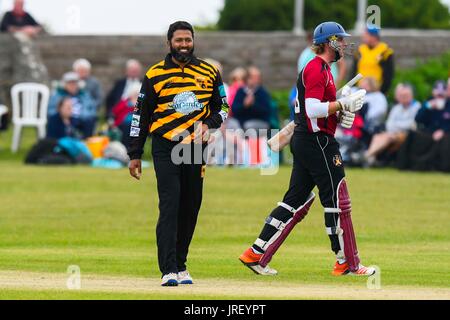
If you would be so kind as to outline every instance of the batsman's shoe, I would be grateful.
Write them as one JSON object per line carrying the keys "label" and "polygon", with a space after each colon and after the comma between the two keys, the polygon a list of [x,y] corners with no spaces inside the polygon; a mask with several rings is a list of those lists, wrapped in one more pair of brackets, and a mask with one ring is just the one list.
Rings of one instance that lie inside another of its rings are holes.
{"label": "batsman's shoe", "polygon": [[186,269],[185,271],[179,272],[178,275],[178,283],[181,284],[193,284],[193,280],[188,271]]}
{"label": "batsman's shoe", "polygon": [[359,265],[359,269],[354,272],[350,272],[350,275],[359,276],[370,276],[374,274],[375,274],[376,270],[374,268],[370,267],[366,267],[360,264]]}
{"label": "batsman's shoe", "polygon": [[332,273],[332,275],[336,276],[340,276],[348,274],[350,271],[349,266],[347,262],[345,262],[341,264],[337,261],[336,260]]}
{"label": "batsman's shoe", "polygon": [[360,264],[358,270],[351,272],[350,270],[347,262],[341,264],[337,261],[333,269],[332,274],[335,276],[340,276],[350,274],[350,275],[361,276],[370,276],[374,274],[375,273],[375,269],[370,267],[364,267],[364,266]]}
{"label": "batsman's shoe", "polygon": [[163,275],[161,282],[161,286],[178,286],[178,278],[176,273],[171,273]]}
{"label": "batsman's shoe", "polygon": [[277,274],[278,272],[274,269],[270,268],[269,266],[263,267],[258,263],[263,255],[264,254],[258,254],[253,251],[252,248],[248,248],[239,258],[239,259],[243,264],[249,268],[255,273],[259,275],[268,275],[272,276]]}

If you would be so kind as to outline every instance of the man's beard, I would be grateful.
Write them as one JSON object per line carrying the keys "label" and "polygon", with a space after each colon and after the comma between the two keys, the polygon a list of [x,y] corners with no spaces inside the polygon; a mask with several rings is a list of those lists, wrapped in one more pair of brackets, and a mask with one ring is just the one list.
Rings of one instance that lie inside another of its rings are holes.
{"label": "man's beard", "polygon": [[194,48],[194,47],[186,53],[182,52],[181,52],[175,48],[171,45],[170,47],[170,51],[173,58],[178,61],[182,63],[185,63],[191,60],[193,56]]}

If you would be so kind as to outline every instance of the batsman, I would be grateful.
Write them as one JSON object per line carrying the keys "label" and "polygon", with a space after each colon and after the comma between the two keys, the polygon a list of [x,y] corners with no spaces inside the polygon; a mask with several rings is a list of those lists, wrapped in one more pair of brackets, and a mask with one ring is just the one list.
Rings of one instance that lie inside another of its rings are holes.
{"label": "batsman", "polygon": [[346,182],[343,163],[338,144],[334,137],[338,122],[344,127],[351,128],[356,112],[362,108],[366,92],[363,89],[336,99],[336,87],[330,69],[330,64],[342,58],[348,45],[345,38],[350,36],[337,22],[324,22],[317,26],[314,32],[312,48],[316,55],[300,72],[297,82],[297,95],[295,111],[295,127],[291,142],[291,147],[294,159],[289,188],[283,199],[267,218],[261,233],[252,246],[239,257],[240,261],[257,274],[266,275],[274,275],[278,272],[267,265],[297,223],[305,218],[315,198],[313,187],[318,186],[320,202],[324,208],[325,228],[331,242],[331,248],[336,256],[336,261],[332,274],[336,276],[351,274],[356,275],[369,276],[375,273],[375,269],[363,266],[360,262],[351,217],[352,206]]}

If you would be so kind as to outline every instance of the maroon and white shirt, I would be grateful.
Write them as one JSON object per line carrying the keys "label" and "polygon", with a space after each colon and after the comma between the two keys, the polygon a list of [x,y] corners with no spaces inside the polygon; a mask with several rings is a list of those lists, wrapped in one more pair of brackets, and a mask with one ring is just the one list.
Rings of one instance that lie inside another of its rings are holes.
{"label": "maroon and white shirt", "polygon": [[334,136],[338,121],[336,114],[328,116],[328,106],[327,102],[332,102],[336,100],[336,89],[330,67],[321,57],[317,56],[312,60],[303,68],[298,77],[297,84],[297,98],[295,110],[295,122],[297,125],[295,131],[307,133],[323,132]]}

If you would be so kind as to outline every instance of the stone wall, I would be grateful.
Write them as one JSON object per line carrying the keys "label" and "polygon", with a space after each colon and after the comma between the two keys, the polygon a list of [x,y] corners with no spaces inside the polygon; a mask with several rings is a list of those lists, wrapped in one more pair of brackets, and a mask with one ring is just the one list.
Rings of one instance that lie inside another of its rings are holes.
{"label": "stone wall", "polygon": [[[94,75],[98,77],[106,90],[110,89],[114,80],[122,75],[125,61],[130,58],[139,59],[147,67],[163,58],[167,50],[164,36],[42,36],[37,40],[37,44],[40,49],[42,58],[48,69],[51,79],[59,79],[63,73],[70,69],[72,63],[76,58],[83,57],[91,61],[94,67]],[[288,88],[294,83],[296,76],[296,63],[299,54],[306,45],[305,38],[288,32],[257,33],[251,32],[211,32],[196,34],[196,52],[199,57],[211,57],[222,62],[224,67],[225,81],[229,72],[235,67],[253,64],[261,68],[266,86],[273,89]],[[414,66],[418,58],[429,58],[450,50],[450,31],[383,30],[383,40],[389,43],[395,52],[395,59],[397,68],[408,68]],[[8,66],[11,62],[11,51],[14,46],[8,36],[0,35],[0,80],[7,75]],[[359,38],[353,37],[350,41],[358,44]]]}

